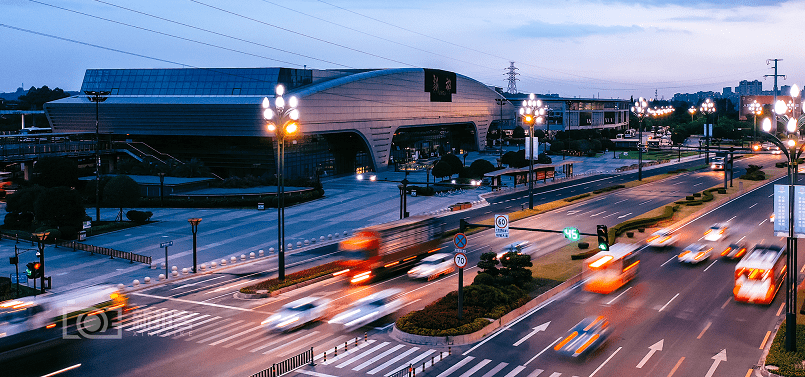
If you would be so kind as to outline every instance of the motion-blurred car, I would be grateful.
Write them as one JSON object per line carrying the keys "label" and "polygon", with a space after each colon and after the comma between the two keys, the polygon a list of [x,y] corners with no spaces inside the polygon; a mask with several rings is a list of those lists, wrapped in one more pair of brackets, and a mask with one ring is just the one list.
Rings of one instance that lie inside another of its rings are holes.
{"label": "motion-blurred car", "polygon": [[432,280],[442,276],[447,275],[455,271],[455,266],[452,254],[442,253],[431,255],[421,260],[419,264],[407,272],[410,278]]}
{"label": "motion-blurred car", "polygon": [[703,244],[695,244],[690,245],[683,250],[678,256],[678,261],[681,263],[685,263],[696,264],[709,259],[712,253],[713,248]]}
{"label": "motion-blurred car", "polygon": [[372,322],[395,312],[404,305],[405,301],[401,289],[386,289],[375,293],[360,299],[351,305],[343,312],[333,317],[328,323],[343,326],[347,329],[353,329]]}
{"label": "motion-blurred car", "polygon": [[502,259],[505,254],[512,252],[516,254],[521,254],[528,253],[529,249],[529,241],[517,241],[506,246],[502,248],[502,249],[497,255],[498,260]]}
{"label": "motion-blurred car", "polygon": [[705,231],[704,235],[704,239],[708,241],[718,241],[729,236],[729,229],[727,225],[723,223],[717,223],[712,225],[709,229]]}
{"label": "motion-blurred car", "polygon": [[711,168],[714,170],[724,170],[725,159],[722,157],[715,157],[711,159]]}
{"label": "motion-blurred car", "polygon": [[652,247],[657,248],[664,248],[669,247],[675,245],[678,241],[680,237],[678,234],[674,234],[664,228],[653,233],[652,236],[647,239],[647,244]]}
{"label": "motion-blurred car", "polygon": [[780,155],[782,152],[779,147],[775,146],[771,148],[771,154],[774,155]]}
{"label": "motion-blurred car", "polygon": [[576,357],[588,354],[598,348],[605,342],[611,331],[608,320],[602,316],[592,316],[584,319],[569,330],[566,336],[558,343],[554,346],[554,350],[558,353],[565,356]]}
{"label": "motion-blurred car", "polygon": [[276,313],[261,322],[261,325],[269,331],[288,331],[302,326],[308,323],[316,321],[325,317],[331,300],[320,297],[307,297],[291,302],[285,305]]}
{"label": "motion-blurred car", "polygon": [[732,243],[727,246],[721,253],[722,257],[734,260],[740,259],[746,254],[748,250],[747,246],[745,242],[738,242],[736,243]]}
{"label": "motion-blurred car", "polygon": [[774,223],[775,219],[775,215],[773,212],[770,216],[770,222],[773,223]]}

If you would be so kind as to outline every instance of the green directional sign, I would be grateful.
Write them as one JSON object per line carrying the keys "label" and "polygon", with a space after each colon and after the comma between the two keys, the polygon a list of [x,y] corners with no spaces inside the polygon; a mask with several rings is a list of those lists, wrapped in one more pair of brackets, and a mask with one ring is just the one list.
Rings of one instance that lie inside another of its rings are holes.
{"label": "green directional sign", "polygon": [[567,227],[563,229],[563,233],[565,238],[571,241],[577,241],[581,238],[578,229],[573,227]]}

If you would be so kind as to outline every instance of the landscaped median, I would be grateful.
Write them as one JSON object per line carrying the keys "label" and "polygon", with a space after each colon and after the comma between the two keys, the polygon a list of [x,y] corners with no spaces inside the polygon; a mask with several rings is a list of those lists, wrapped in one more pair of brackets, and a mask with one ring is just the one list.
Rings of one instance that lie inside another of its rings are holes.
{"label": "landscaped median", "polygon": [[240,289],[239,292],[241,298],[262,298],[270,296],[275,296],[287,291],[334,277],[340,276],[349,271],[349,269],[352,263],[345,261],[334,261],[328,263],[292,273],[286,275],[285,280],[281,281],[277,278],[268,279],[260,282]]}

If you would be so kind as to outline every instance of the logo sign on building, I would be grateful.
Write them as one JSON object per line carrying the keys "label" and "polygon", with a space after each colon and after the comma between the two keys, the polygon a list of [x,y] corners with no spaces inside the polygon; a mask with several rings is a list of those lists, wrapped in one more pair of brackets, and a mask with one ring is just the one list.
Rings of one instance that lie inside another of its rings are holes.
{"label": "logo sign on building", "polygon": [[509,238],[509,220],[508,215],[495,215],[495,236],[498,238]]}
{"label": "logo sign on building", "polygon": [[452,72],[434,69],[424,69],[424,91],[430,93],[430,102],[452,102],[452,94],[456,92],[456,73]]}

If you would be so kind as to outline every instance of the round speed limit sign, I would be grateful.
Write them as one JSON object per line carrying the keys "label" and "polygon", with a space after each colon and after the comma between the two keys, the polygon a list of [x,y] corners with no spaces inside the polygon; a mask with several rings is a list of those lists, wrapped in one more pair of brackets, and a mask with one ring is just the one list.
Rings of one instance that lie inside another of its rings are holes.
{"label": "round speed limit sign", "polygon": [[460,268],[464,268],[465,267],[467,263],[467,259],[466,255],[462,252],[459,252],[454,255],[454,262],[456,266]]}

